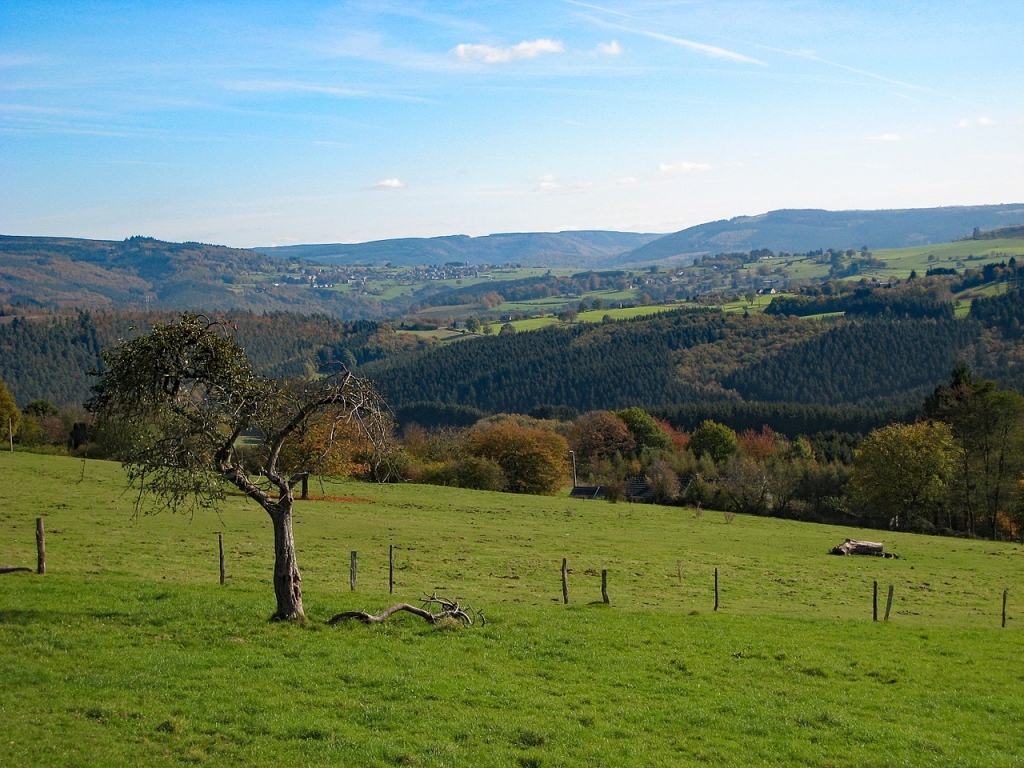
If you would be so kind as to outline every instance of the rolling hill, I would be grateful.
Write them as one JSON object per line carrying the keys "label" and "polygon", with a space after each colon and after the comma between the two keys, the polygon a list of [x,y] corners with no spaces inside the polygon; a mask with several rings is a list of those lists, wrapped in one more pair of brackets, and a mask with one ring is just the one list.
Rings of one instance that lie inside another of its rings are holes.
{"label": "rolling hill", "polygon": [[430,238],[393,239],[353,244],[332,244],[259,247],[254,250],[268,255],[334,264],[383,265],[405,266],[461,262],[475,265],[517,263],[523,266],[589,268],[657,239],[661,235],[603,231],[575,231],[554,233],[509,233],[475,237],[460,235]]}
{"label": "rolling hill", "polygon": [[[0,305],[61,311],[76,309],[158,309],[284,311],[328,314],[345,320],[394,318],[425,308],[477,301],[474,284],[486,280],[487,290],[507,300],[526,291],[521,277],[479,273],[475,266],[446,267],[450,264],[491,265],[514,264],[610,271],[692,261],[696,256],[762,249],[799,253],[825,248],[888,248],[978,238],[1019,233],[1024,222],[1024,204],[889,211],[780,211],[700,225],[668,236],[604,231],[502,234],[474,238],[465,236],[390,240],[350,245],[311,245],[255,249],[241,249],[190,242],[170,243],[144,237],[105,241],[64,238],[0,236]],[[708,293],[730,285],[722,263],[709,266],[688,292]],[[576,295],[584,289],[546,286],[542,295]],[[798,265],[784,279],[818,278],[823,271],[808,273]],[[534,276],[529,279],[558,281],[559,275]],[[746,264],[731,265],[732,272]]]}
{"label": "rolling hill", "polygon": [[865,245],[873,250],[939,243],[969,236],[975,229],[997,229],[1024,224],[1024,204],[943,207],[939,208],[865,211],[781,210],[701,224],[658,239],[603,262],[602,267],[640,266],[658,263],[690,263],[696,256],[733,251],[743,252],[760,249],[798,253],[827,248],[858,249]]}

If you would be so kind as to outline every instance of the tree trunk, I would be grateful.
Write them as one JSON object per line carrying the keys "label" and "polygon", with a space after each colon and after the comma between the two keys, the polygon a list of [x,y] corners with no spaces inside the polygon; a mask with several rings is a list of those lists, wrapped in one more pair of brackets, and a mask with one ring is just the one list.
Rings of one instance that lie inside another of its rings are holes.
{"label": "tree trunk", "polygon": [[846,539],[844,543],[835,547],[831,550],[831,554],[840,555],[866,555],[883,556],[883,543],[876,542],[860,541],[850,539]]}
{"label": "tree trunk", "polygon": [[275,551],[274,584],[277,606],[274,620],[301,621],[305,619],[302,602],[301,587],[301,577],[297,566],[292,521],[292,497],[290,493],[282,496],[273,509],[268,509],[274,525]]}

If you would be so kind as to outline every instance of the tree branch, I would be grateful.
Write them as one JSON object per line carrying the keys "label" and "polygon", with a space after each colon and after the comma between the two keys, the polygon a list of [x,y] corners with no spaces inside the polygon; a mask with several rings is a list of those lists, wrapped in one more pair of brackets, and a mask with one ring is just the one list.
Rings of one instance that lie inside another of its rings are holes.
{"label": "tree branch", "polygon": [[365,611],[347,611],[334,615],[327,623],[331,626],[348,619],[357,619],[366,624],[373,624],[382,623],[394,614],[403,611],[412,613],[431,624],[435,624],[446,619],[452,619],[460,621],[468,626],[473,624],[472,618],[457,602],[432,595],[424,599],[424,606],[433,605],[439,605],[443,609],[436,613],[432,612],[425,607],[418,607],[405,603],[399,603],[392,606],[375,615],[369,613]]}

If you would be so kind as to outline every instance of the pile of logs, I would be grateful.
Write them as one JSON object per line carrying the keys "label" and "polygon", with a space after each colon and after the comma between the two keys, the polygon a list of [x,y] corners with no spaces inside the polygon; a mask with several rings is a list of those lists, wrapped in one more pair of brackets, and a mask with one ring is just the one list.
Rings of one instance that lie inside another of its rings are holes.
{"label": "pile of logs", "polygon": [[830,550],[830,554],[837,555],[868,555],[886,558],[897,558],[897,554],[883,552],[883,543],[878,542],[860,541],[854,540],[847,538],[843,544],[837,546]]}

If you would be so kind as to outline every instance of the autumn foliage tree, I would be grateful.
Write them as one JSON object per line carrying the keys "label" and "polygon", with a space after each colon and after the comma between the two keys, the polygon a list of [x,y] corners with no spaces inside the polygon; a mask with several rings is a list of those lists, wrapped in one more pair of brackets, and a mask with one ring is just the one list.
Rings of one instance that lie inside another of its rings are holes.
{"label": "autumn foliage tree", "polygon": [[9,442],[13,441],[13,436],[17,433],[21,420],[21,413],[18,408],[15,400],[6,386],[4,382],[0,379],[0,423],[0,432]]}
{"label": "autumn foliage tree", "polygon": [[896,530],[912,530],[922,520],[934,526],[939,522],[939,513],[955,469],[956,447],[950,427],[946,423],[921,421],[914,424],[893,424],[871,432],[856,452],[850,486],[852,500],[870,513],[889,516]]}
{"label": "autumn foliage tree", "polygon": [[[103,351],[104,367],[90,403],[111,452],[125,467],[130,483],[135,487],[139,504],[149,496],[169,510],[219,507],[229,487],[237,488],[266,511],[273,524],[275,548],[274,585],[277,606],[274,617],[281,620],[302,620],[304,615],[292,523],[295,485],[306,475],[334,461],[337,435],[356,424],[374,450],[372,463],[381,470],[386,462],[390,426],[384,401],[370,383],[345,371],[328,379],[276,381],[257,375],[225,326],[193,314],[183,314],[178,322],[156,325],[152,332]],[[240,450],[242,435],[256,438],[256,444]]]}
{"label": "autumn foliage tree", "polygon": [[630,454],[636,447],[636,441],[625,422],[619,416],[607,411],[599,410],[586,413],[576,419],[570,431],[569,440],[580,461],[586,463],[592,463],[611,458],[617,454],[622,455]]}
{"label": "autumn foliage tree", "polygon": [[507,483],[507,490],[518,493],[541,494],[553,494],[567,479],[567,458],[568,446],[564,438],[554,432],[538,427],[523,426],[511,421],[480,425],[472,431],[468,440],[468,449],[471,454],[492,461],[501,468]]}
{"label": "autumn foliage tree", "polygon": [[367,472],[370,468],[364,460],[373,455],[374,447],[359,423],[348,418],[344,407],[335,406],[326,408],[312,416],[291,434],[282,446],[280,461],[285,471],[301,478],[301,499],[308,498],[308,479],[312,473],[321,477],[341,477]]}

